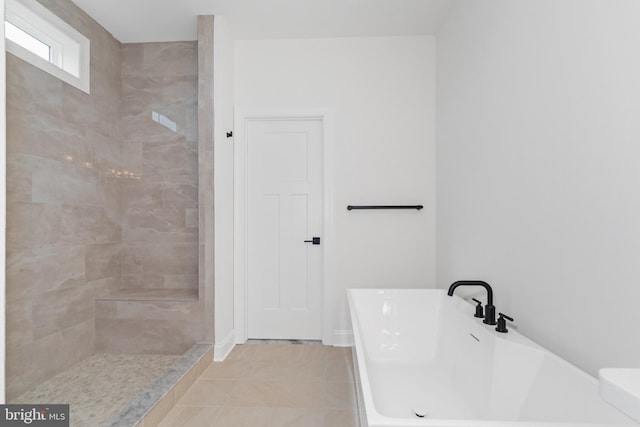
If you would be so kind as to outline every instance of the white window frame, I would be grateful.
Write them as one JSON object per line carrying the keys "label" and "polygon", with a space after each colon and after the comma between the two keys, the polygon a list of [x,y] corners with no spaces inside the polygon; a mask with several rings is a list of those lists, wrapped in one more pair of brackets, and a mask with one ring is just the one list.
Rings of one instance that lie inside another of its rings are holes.
{"label": "white window frame", "polygon": [[14,55],[73,86],[90,94],[90,40],[35,0],[6,0],[6,17],[4,19],[51,47],[51,55],[50,62],[10,40],[6,38],[6,50]]}

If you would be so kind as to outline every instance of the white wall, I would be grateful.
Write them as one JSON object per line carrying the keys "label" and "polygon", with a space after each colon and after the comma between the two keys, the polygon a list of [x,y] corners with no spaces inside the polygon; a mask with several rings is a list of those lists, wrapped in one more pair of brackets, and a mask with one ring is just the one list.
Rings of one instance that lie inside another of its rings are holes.
{"label": "white wall", "polygon": [[[331,111],[335,120],[335,180],[336,282],[324,284],[335,288],[334,332],[338,334],[351,329],[346,304],[345,289],[351,287],[434,287],[435,271],[435,170],[434,166],[435,78],[435,42],[434,37],[413,37],[273,40],[263,41],[235,41],[234,92],[236,106],[248,109],[325,108]],[[417,204],[425,205],[423,211],[347,212],[347,204]]]}
{"label": "white wall", "polygon": [[215,283],[215,359],[222,359],[234,343],[233,332],[234,328],[233,295],[233,258],[234,244],[233,230],[234,224],[233,211],[233,139],[226,138],[226,132],[233,130],[233,44],[230,25],[226,17],[218,15],[214,19],[214,173],[215,189],[214,193]]}
{"label": "white wall", "polygon": [[640,342],[637,331],[640,317],[640,2],[629,0],[484,0],[463,0],[458,2],[437,37],[437,193],[438,287],[445,287],[456,279],[485,279],[495,287],[498,310],[513,315],[522,333],[593,374],[603,366],[640,366]]}

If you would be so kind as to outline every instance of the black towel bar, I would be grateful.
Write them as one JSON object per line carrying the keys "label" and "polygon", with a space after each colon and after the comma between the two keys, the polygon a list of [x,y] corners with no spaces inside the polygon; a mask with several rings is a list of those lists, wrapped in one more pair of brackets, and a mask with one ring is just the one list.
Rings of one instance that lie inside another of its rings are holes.
{"label": "black towel bar", "polygon": [[425,207],[422,205],[348,205],[346,210],[353,210],[376,209],[413,209],[420,210]]}

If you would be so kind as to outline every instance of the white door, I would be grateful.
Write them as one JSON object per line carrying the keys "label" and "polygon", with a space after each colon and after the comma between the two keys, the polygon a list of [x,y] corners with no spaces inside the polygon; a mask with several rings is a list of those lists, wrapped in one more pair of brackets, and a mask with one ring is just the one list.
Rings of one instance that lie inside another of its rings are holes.
{"label": "white door", "polygon": [[[277,339],[321,339],[322,266],[321,235],[323,223],[322,188],[322,121],[318,119],[264,119],[247,122],[248,171],[248,198],[247,202],[248,220],[248,274],[247,278],[248,338]],[[312,243],[313,237],[320,238],[319,244]]]}

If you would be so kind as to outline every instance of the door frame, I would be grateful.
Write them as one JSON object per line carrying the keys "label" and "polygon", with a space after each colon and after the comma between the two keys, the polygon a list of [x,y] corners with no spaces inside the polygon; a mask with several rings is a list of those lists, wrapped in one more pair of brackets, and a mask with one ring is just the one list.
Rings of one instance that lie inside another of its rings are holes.
{"label": "door frame", "polygon": [[248,338],[248,228],[248,151],[247,128],[250,121],[281,120],[320,120],[322,124],[323,221],[322,234],[322,295],[321,307],[322,319],[322,342],[326,345],[334,345],[333,319],[336,258],[334,200],[334,150],[333,115],[329,109],[322,108],[314,109],[295,108],[285,109],[248,109],[240,107],[234,110],[234,322],[235,344],[243,344]]}

